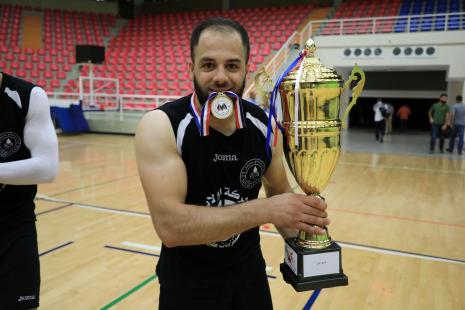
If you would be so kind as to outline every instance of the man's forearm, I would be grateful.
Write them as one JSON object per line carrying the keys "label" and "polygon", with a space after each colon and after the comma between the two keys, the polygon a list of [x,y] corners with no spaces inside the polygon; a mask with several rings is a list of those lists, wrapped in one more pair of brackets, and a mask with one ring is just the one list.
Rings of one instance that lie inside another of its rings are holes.
{"label": "man's forearm", "polygon": [[154,225],[160,237],[165,245],[170,247],[175,246],[181,246],[205,244],[226,240],[234,235],[268,222],[265,201],[264,199],[256,199],[251,201],[235,205],[220,207],[201,206],[181,204],[171,207],[170,215],[156,214],[152,213]]}

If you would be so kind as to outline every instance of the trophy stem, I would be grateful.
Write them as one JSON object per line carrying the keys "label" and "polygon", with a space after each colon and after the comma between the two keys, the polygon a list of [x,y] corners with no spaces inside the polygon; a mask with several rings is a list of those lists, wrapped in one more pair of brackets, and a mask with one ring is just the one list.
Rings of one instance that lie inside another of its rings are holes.
{"label": "trophy stem", "polygon": [[[310,234],[304,231],[300,230],[296,239],[295,240],[295,244],[300,247],[304,249],[312,249],[316,250],[328,248],[331,245],[332,241],[329,235],[328,230],[326,226],[322,227],[319,227],[325,230],[325,234],[320,235],[316,234]],[[318,193],[312,193],[309,195],[314,195],[325,201],[325,198]],[[320,226],[314,225],[315,228]]]}
{"label": "trophy stem", "polygon": [[295,242],[299,247],[307,249],[324,249],[330,246],[332,241],[328,233],[327,227],[323,227],[324,230],[325,228],[326,234],[322,235],[312,234],[309,234],[304,231],[299,231],[298,237],[296,238]]}

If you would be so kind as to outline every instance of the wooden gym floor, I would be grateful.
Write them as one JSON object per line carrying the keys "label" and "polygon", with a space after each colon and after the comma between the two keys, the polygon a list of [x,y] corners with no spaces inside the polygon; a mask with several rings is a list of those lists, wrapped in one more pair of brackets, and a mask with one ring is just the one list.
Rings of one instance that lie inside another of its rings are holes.
{"label": "wooden gym floor", "polygon": [[[343,268],[349,279],[349,286],[322,290],[318,297],[312,291],[297,293],[283,281],[278,265],[283,261],[283,242],[272,225],[264,225],[261,230],[262,245],[275,309],[282,310],[310,308],[310,296],[314,299],[312,309],[465,309],[465,167],[465,159],[455,155],[427,155],[427,138],[419,136],[387,136],[384,145],[376,144],[371,133],[349,132],[343,140],[344,151],[329,185],[323,193],[327,200],[332,223],[329,227],[330,234],[342,247]],[[36,205],[42,280],[41,291],[41,309],[157,309],[159,285],[154,272],[161,244],[153,228],[137,173],[134,151],[134,136],[90,135],[60,136],[60,174],[53,184],[40,185]],[[416,142],[424,151],[411,151]]]}

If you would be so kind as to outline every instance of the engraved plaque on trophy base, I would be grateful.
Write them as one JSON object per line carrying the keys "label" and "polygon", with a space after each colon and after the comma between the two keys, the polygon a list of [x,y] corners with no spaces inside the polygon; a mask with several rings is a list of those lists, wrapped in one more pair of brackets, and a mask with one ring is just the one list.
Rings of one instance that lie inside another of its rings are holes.
{"label": "engraved plaque on trophy base", "polygon": [[343,273],[341,261],[341,247],[334,242],[327,248],[315,250],[303,248],[295,244],[295,238],[287,238],[285,241],[285,263],[280,264],[280,269],[286,282],[292,285],[296,291],[302,291],[319,289],[340,286],[344,286],[348,285],[348,277]]}

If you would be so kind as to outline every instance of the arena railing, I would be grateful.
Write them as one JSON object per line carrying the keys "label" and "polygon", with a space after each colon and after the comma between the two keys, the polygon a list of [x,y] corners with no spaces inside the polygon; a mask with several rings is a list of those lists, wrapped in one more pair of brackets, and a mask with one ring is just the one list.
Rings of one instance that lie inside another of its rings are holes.
{"label": "arena railing", "polygon": [[[165,103],[179,98],[179,96],[125,94],[90,93],[88,92],[81,93],[63,92],[52,92],[48,94],[51,106],[68,107],[72,104],[81,104],[82,108],[84,112],[93,111],[107,111],[118,112],[122,121],[124,118],[124,113],[136,111],[146,111],[151,110]],[[91,97],[94,104],[90,105]]]}
{"label": "arena railing", "polygon": [[340,35],[363,34],[400,33],[404,33],[440,31],[446,31],[465,30],[465,12],[455,12],[451,13],[426,14],[418,15],[391,16],[383,17],[372,17],[360,18],[338,19],[316,20],[309,22],[304,30],[308,33],[316,33],[316,35]]}
{"label": "arena railing", "polygon": [[[344,35],[367,35],[397,33],[421,33],[435,31],[439,31],[443,32],[448,31],[465,30],[465,12],[455,12],[453,13],[447,13],[416,15],[397,16],[362,18],[314,20],[310,21],[303,27],[301,31],[293,33],[276,54],[259,69],[255,72],[257,74],[265,70],[269,76],[273,79],[282,71],[285,65],[292,61],[289,57],[292,53],[294,47],[303,48],[307,40],[313,36],[326,35],[331,35],[335,36]],[[246,87],[245,96],[255,87],[254,79],[250,79],[250,84]],[[327,26],[331,31],[326,30],[329,33],[323,34]]]}

